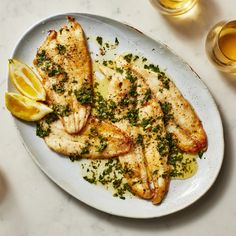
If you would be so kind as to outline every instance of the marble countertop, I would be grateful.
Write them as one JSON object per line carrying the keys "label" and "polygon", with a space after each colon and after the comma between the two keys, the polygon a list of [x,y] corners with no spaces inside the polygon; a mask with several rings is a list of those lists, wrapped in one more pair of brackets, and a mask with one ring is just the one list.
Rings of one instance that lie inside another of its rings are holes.
{"label": "marble countertop", "polygon": [[[176,235],[209,235],[220,236],[225,235],[230,236],[236,235],[236,205],[235,201],[236,193],[236,164],[235,160],[236,146],[236,110],[235,106],[236,94],[236,79],[217,71],[207,58],[205,53],[204,44],[207,32],[214,24],[223,19],[234,19],[236,5],[235,0],[199,0],[198,14],[193,17],[180,20],[175,18],[164,17],[152,6],[148,0],[93,0],[53,0],[49,1],[43,0],[39,1],[33,0],[12,1],[0,0],[0,24],[1,28],[0,41],[0,151],[0,236],[8,236],[75,235],[123,236],[124,235],[134,236],[144,235],[148,236],[155,235],[169,236]],[[206,84],[214,97],[221,113],[225,132],[225,158],[220,174],[212,188],[198,201],[191,206],[177,213],[157,219],[141,220],[128,219],[109,215],[93,209],[70,196],[54,184],[34,163],[20,141],[12,120],[4,105],[4,94],[7,82],[7,60],[10,56],[16,43],[23,33],[32,25],[43,18],[56,14],[67,12],[85,12],[109,17],[119,21],[127,23],[137,28],[154,39],[164,42],[192,66]]]}

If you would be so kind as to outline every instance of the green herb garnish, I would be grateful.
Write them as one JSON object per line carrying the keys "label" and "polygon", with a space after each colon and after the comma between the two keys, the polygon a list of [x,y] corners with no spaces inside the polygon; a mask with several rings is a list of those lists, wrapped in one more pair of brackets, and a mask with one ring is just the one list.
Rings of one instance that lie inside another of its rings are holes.
{"label": "green herb garnish", "polygon": [[136,140],[136,144],[143,145],[143,136],[140,134],[138,134],[138,136]]}
{"label": "green herb garnish", "polygon": [[87,86],[83,86],[81,89],[77,90],[74,91],[76,97],[78,102],[80,102],[82,104],[92,104],[93,100],[93,93],[92,88],[91,88]]}
{"label": "green herb garnish", "polygon": [[201,151],[197,153],[199,154],[198,155],[201,160],[205,151]]}
{"label": "green herb garnish", "polygon": [[64,45],[58,44],[57,45],[57,50],[58,50],[60,55],[61,55],[65,54],[66,50],[66,47]]}
{"label": "green herb garnish", "polygon": [[57,83],[59,84],[54,84],[52,85],[52,89],[57,93],[61,94],[65,92],[64,83]]}
{"label": "green herb garnish", "polygon": [[98,43],[98,44],[102,46],[103,42],[103,38],[99,36],[97,36],[96,40]]}
{"label": "green herb garnish", "polygon": [[162,110],[164,114],[164,123],[166,124],[172,119],[173,119],[172,107],[171,103],[167,102],[163,102],[165,103],[160,103]]}
{"label": "green herb garnish", "polygon": [[41,50],[43,51],[37,53],[36,58],[36,65],[38,66],[42,66],[44,62],[48,60],[48,59],[46,55],[46,51],[45,50]]}
{"label": "green herb garnish", "polygon": [[43,138],[49,135],[51,130],[50,131],[50,127],[44,128],[42,123],[37,123],[36,128],[36,135],[40,137],[41,138]]}
{"label": "green herb garnish", "polygon": [[70,106],[68,104],[66,105],[62,105],[56,104],[58,105],[53,105],[52,109],[53,109],[56,115],[61,116],[69,116],[71,112]]}
{"label": "green herb garnish", "polygon": [[115,45],[119,45],[119,41],[117,37],[115,39]]}
{"label": "green herb garnish", "polygon": [[138,121],[139,116],[138,115],[138,109],[132,108],[134,109],[130,109],[127,113],[125,117],[125,118],[129,120],[129,121],[132,126],[136,126]]}
{"label": "green herb garnish", "polygon": [[100,145],[97,147],[97,151],[99,152],[103,152],[107,147],[108,146],[107,139],[101,136],[99,136],[100,141]]}
{"label": "green herb garnish", "polygon": [[142,101],[140,102],[143,104],[149,101],[152,97],[151,89],[149,88],[145,93]]}
{"label": "green herb garnish", "polygon": [[129,64],[132,60],[133,56],[134,55],[130,53],[130,54],[125,55],[124,58]]}

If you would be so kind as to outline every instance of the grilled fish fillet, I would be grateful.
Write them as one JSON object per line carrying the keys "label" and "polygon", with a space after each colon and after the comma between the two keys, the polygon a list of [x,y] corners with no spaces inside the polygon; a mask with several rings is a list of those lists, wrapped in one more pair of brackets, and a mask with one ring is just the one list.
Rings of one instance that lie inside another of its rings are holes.
{"label": "grilled fish fillet", "polygon": [[51,132],[44,139],[47,145],[54,151],[67,156],[88,158],[91,159],[112,158],[129,152],[132,146],[132,142],[129,136],[114,125],[101,121],[91,116],[90,116],[85,127],[81,130],[80,134],[69,134],[65,131],[63,126],[61,120],[56,121],[50,124],[50,128]]}
{"label": "grilled fish fillet", "polygon": [[[149,97],[148,101],[144,102],[150,89],[149,88],[141,76],[133,74],[136,78],[136,83],[131,83],[124,75],[123,77],[106,67],[102,66],[100,68],[104,74],[111,78],[109,89],[110,98],[117,103],[123,101],[135,86],[136,88],[137,95],[133,90],[136,101],[135,105],[123,108],[119,113],[123,116],[132,109],[137,109],[140,123],[133,127],[130,123],[123,119],[119,122],[115,123],[118,127],[129,132],[135,141],[133,153],[131,152],[118,158],[123,167],[126,178],[133,192],[140,197],[148,199],[148,198],[152,198],[153,204],[157,204],[162,201],[169,187],[169,167],[167,162],[168,154],[168,145],[166,142],[166,134],[161,107],[155,98]],[[161,145],[162,147],[162,152],[161,154],[157,147]],[[122,66],[123,61],[119,61],[119,66]],[[155,133],[151,130],[155,128]],[[147,125],[144,124],[146,121]]]}
{"label": "grilled fish fillet", "polygon": [[76,134],[84,127],[89,116],[91,108],[92,88],[92,69],[90,55],[88,50],[84,33],[82,28],[74,18],[68,17],[70,24],[61,28],[58,33],[54,30],[51,31],[46,39],[38,49],[37,54],[34,60],[34,64],[37,70],[43,79],[43,85],[46,91],[47,97],[47,101],[50,106],[63,106],[66,111],[59,114],[63,125],[66,131],[70,134]]}
{"label": "grilled fish fillet", "polygon": [[185,152],[190,153],[197,153],[200,151],[206,150],[207,146],[207,137],[200,120],[195,112],[193,108],[189,103],[183,96],[179,90],[174,83],[170,79],[168,82],[168,89],[166,86],[165,81],[161,77],[159,78],[157,73],[151,71],[140,67],[136,65],[132,65],[132,70],[141,75],[145,80],[150,87],[150,88],[155,95],[157,100],[162,104],[162,109],[167,112],[166,116],[168,119],[166,122],[166,128],[169,133],[172,133],[177,140],[177,144],[180,149]]}

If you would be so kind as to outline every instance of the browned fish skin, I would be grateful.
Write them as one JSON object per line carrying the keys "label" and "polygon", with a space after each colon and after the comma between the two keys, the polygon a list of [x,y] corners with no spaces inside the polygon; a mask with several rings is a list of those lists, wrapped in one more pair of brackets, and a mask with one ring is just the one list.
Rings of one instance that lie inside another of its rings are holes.
{"label": "browned fish skin", "polygon": [[57,152],[66,156],[77,157],[81,157],[91,159],[106,159],[114,157],[125,154],[129,152],[132,146],[132,142],[129,136],[114,125],[101,121],[91,116],[90,116],[88,120],[86,125],[79,134],[69,134],[65,131],[63,126],[60,120],[53,122],[50,126],[51,131],[49,135],[44,138],[47,145],[53,150]]}
{"label": "browned fish skin", "polygon": [[90,55],[88,51],[85,37],[82,29],[78,22],[76,22],[74,18],[70,17],[68,18],[71,25],[62,27],[58,32],[52,30],[46,39],[39,48],[35,59],[34,60],[34,64],[43,79],[43,85],[47,94],[47,101],[49,105],[54,106],[60,105],[65,107],[68,112],[65,114],[59,114],[62,122],[66,131],[71,134],[76,134],[84,127],[89,116],[91,108],[90,106],[92,93],[92,68]]}
{"label": "browned fish skin", "polygon": [[158,101],[162,102],[163,108],[170,107],[170,118],[166,124],[166,128],[168,132],[173,134],[177,140],[177,144],[179,148],[185,152],[194,154],[207,149],[207,137],[204,129],[201,122],[193,108],[187,100],[183,96],[179,90],[176,86],[172,81],[168,81],[168,88],[166,88],[162,80],[159,80],[157,74],[149,70],[141,68],[141,67],[133,64],[132,69],[141,75],[145,80],[150,87],[152,91],[155,95]]}

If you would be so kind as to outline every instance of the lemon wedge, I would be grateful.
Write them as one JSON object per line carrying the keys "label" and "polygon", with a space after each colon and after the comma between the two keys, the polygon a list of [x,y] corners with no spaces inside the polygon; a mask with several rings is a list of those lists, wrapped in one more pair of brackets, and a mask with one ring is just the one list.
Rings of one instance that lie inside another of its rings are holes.
{"label": "lemon wedge", "polygon": [[32,100],[22,95],[14,93],[5,93],[5,103],[8,110],[15,116],[23,120],[28,121],[37,121],[41,119],[46,115],[51,112],[52,112],[52,109],[42,103]]}
{"label": "lemon wedge", "polygon": [[42,84],[40,80],[30,67],[23,63],[15,59],[9,59],[9,72],[11,80],[16,87],[20,93],[26,96],[31,99],[38,101],[45,101],[46,97],[46,94]]}

